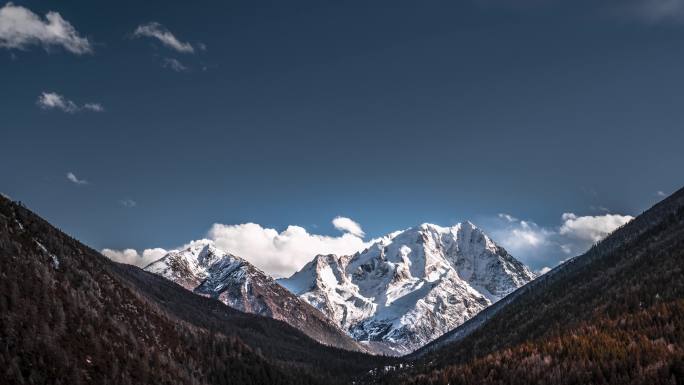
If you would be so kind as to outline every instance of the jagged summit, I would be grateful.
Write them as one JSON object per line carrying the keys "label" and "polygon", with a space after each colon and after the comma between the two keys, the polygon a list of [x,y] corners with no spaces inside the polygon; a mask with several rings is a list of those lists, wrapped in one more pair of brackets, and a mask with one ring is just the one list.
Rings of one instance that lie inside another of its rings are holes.
{"label": "jagged summit", "polygon": [[156,261],[149,264],[144,269],[172,280],[191,290],[198,286],[200,282],[207,278],[209,268],[215,263],[222,259],[229,259],[240,260],[239,258],[226,253],[215,247],[212,241],[208,240],[193,241],[189,246],[182,250],[175,250],[171,251]]}
{"label": "jagged summit", "polygon": [[288,279],[278,282],[326,314],[357,340],[383,346],[393,353],[405,353],[417,348],[457,326],[517,288],[534,279],[535,275],[526,267],[497,245],[480,229],[470,222],[463,222],[449,228],[427,223],[381,237],[365,250],[350,256],[320,255]]}

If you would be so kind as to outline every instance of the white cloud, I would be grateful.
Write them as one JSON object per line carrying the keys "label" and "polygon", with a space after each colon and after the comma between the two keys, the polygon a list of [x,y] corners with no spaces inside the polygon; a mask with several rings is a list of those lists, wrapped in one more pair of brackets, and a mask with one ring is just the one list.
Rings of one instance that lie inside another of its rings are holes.
{"label": "white cloud", "polygon": [[[209,231],[206,238],[211,241],[220,249],[245,259],[263,271],[276,277],[288,276],[300,269],[315,256],[319,254],[328,254],[349,255],[366,248],[370,244],[363,241],[360,237],[349,232],[348,227],[360,230],[360,226],[356,223],[357,229],[345,221],[344,233],[339,236],[331,236],[312,234],[302,227],[291,225],[281,232],[254,223],[236,224],[238,225],[214,224]],[[128,249],[121,251],[106,249],[101,252],[111,258],[121,262],[134,264],[141,267],[149,263],[149,258],[144,257],[152,250],[164,250],[162,249],[149,249],[144,251],[142,257],[134,250]],[[181,249],[189,246],[192,242],[177,248]]]}
{"label": "white cloud", "polygon": [[129,208],[135,207],[137,204],[137,202],[131,199],[124,199],[119,201],[119,203],[123,206]]}
{"label": "white cloud", "polygon": [[72,172],[68,172],[66,175],[67,179],[72,182],[76,184],[84,185],[89,183],[86,180],[77,178],[75,174]]}
{"label": "white cloud", "polygon": [[507,220],[509,222],[517,222],[518,220],[518,219],[508,214],[504,213],[499,213],[498,216],[499,218]]}
{"label": "white cloud", "polygon": [[141,256],[135,249],[114,250],[105,248],[100,252],[104,255],[114,261],[138,266],[140,267],[144,267],[162,257],[167,253],[167,250],[159,248],[149,249],[145,249]]}
{"label": "white cloud", "polygon": [[549,238],[553,233],[552,231],[542,228],[535,223],[530,221],[522,221],[504,214],[502,217],[501,213],[498,217],[506,221],[507,225],[500,229],[496,229],[493,234],[495,240],[513,253],[522,250],[526,250],[530,248],[537,248],[547,244],[549,242]]}
{"label": "white cloud", "polygon": [[92,46],[88,39],[80,36],[73,26],[56,12],[47,12],[45,20],[28,9],[10,2],[0,9],[0,47],[11,49],[25,49],[31,45],[41,45],[46,49],[55,46],[59,46],[68,51],[78,55],[92,52]]}
{"label": "white cloud", "polygon": [[171,69],[176,72],[183,72],[188,70],[188,68],[179,61],[177,59],[171,58],[164,58],[163,62],[162,63],[162,67]]}
{"label": "white cloud", "polygon": [[74,113],[78,111],[79,107],[72,101],[67,99],[61,95],[53,92],[44,92],[38,97],[37,103],[41,108],[46,109],[59,109],[65,112]]}
{"label": "white cloud", "polygon": [[562,218],[563,222],[558,234],[585,241],[597,242],[604,238],[614,230],[632,220],[632,216],[626,215],[608,214],[600,216],[585,216],[579,217],[572,213],[563,213]]}
{"label": "white cloud", "polygon": [[136,37],[148,37],[155,38],[168,47],[182,53],[194,53],[194,47],[189,43],[180,41],[167,29],[159,23],[155,22],[149,22],[151,23],[144,24],[137,27],[133,34]]}
{"label": "white cloud", "polygon": [[539,269],[538,273],[541,275],[545,274],[552,270],[553,269],[547,266],[545,266],[540,269]]}
{"label": "white cloud", "polygon": [[531,222],[524,221],[520,221],[520,229],[514,229],[513,233],[515,234],[520,241],[531,246],[536,246],[540,245],[546,241],[547,234],[544,229],[540,229],[535,223]]}
{"label": "white cloud", "polygon": [[553,266],[572,255],[577,255],[587,250],[593,244],[602,239],[617,228],[630,221],[633,217],[626,215],[609,214],[594,216],[578,216],[572,213],[566,213],[561,216],[561,223],[556,227],[542,227],[533,222],[520,220],[506,214],[498,214],[496,223],[493,223],[489,231],[494,241],[500,244],[516,257],[533,268],[542,268],[546,266]]}
{"label": "white cloud", "polygon": [[364,232],[359,224],[351,219],[350,218],[338,216],[338,217],[334,218],[332,222],[333,226],[337,229],[343,232],[347,232],[352,234],[361,238],[365,236],[365,232]]}
{"label": "white cloud", "polygon": [[661,197],[665,197],[668,195],[664,192],[659,190],[659,191],[656,192],[656,196]]}
{"label": "white cloud", "polygon": [[348,232],[340,236],[330,236],[311,234],[301,227],[291,225],[281,232],[252,223],[234,225],[214,224],[208,234],[208,238],[214,241],[217,247],[244,258],[262,270],[274,276],[288,276],[301,268],[317,254],[331,254],[348,255],[364,249],[369,246],[360,237]]}
{"label": "white cloud", "polygon": [[104,107],[101,104],[97,103],[86,103],[85,105],[84,103],[83,109],[89,110],[95,112],[102,112],[104,111]]}
{"label": "white cloud", "polygon": [[57,93],[53,92],[42,92],[36,103],[41,109],[57,109],[69,113],[75,113],[84,110],[95,112],[103,112],[104,110],[103,106],[98,103],[87,103],[81,107],[76,103]]}

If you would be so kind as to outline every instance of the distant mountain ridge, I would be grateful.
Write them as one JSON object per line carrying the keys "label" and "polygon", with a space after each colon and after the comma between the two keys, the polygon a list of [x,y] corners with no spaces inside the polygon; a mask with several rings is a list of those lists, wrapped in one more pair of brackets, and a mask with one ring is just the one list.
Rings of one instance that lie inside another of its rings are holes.
{"label": "distant mountain ridge", "polygon": [[468,221],[451,227],[442,227],[431,224],[425,224],[402,231],[398,231],[381,238],[367,249],[350,256],[319,255],[292,276],[277,281],[282,285],[327,315],[357,340],[370,344],[375,348],[393,354],[403,354],[413,351],[466,321],[487,307],[535,278],[535,274],[495,243],[480,229]]}

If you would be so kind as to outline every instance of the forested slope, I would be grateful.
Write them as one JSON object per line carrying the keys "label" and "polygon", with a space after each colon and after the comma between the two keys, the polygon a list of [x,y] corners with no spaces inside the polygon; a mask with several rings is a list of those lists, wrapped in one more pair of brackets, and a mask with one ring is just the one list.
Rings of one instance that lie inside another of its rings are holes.
{"label": "forested slope", "polygon": [[305,384],[347,383],[354,375],[382,362],[384,359],[322,346],[295,329],[279,321],[238,312],[217,301],[195,295],[175,284],[131,266],[116,264],[61,232],[22,206],[0,197],[0,375],[3,384],[76,384],[83,383],[116,384]]}

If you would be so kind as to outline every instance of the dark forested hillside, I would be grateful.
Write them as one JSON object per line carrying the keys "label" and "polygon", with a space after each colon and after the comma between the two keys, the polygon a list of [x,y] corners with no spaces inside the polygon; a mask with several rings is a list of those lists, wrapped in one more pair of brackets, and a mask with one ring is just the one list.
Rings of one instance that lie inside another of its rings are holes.
{"label": "dark forested hillside", "polygon": [[424,350],[407,362],[410,369],[398,370],[376,381],[388,383],[433,384],[684,384],[684,190],[680,190],[617,231],[586,253],[516,292],[510,301],[471,326],[463,325],[467,333],[457,330]]}
{"label": "dark forested hillside", "polygon": [[195,295],[175,284],[134,267],[114,263],[56,229],[22,206],[0,197],[0,379],[2,384],[147,384],[308,384],[347,383],[357,374],[383,363],[385,359],[322,346],[295,329],[279,321],[237,312],[217,301]]}

